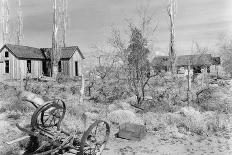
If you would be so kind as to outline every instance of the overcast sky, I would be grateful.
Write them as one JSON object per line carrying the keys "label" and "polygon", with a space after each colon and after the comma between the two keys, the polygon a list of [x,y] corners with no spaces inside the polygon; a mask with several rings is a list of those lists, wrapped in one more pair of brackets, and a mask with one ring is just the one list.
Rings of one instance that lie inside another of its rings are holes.
{"label": "overcast sky", "polygon": [[[137,8],[145,4],[149,3],[150,9],[156,12],[154,21],[158,23],[158,28],[154,36],[154,49],[159,49],[157,50],[167,54],[169,36],[168,31],[168,18],[166,10],[167,0],[86,0],[69,0],[68,17],[69,15],[69,24],[67,38],[67,45],[78,45],[86,57],[90,57],[94,55],[94,51],[91,47],[95,45],[102,47],[106,46],[107,37],[110,37],[110,29],[112,25],[119,27],[122,30],[126,28],[127,23],[125,19],[132,19],[136,21],[137,13]],[[232,0],[177,0],[176,31],[176,43],[178,54],[189,54],[193,41],[197,41],[201,45],[213,49],[220,34],[227,33],[232,30]],[[52,14],[52,0],[21,0],[23,9],[24,23],[23,31],[24,35],[23,44],[25,45],[39,47],[51,47]],[[15,13],[14,11],[17,0],[10,0],[10,9],[11,19],[15,18]],[[11,21],[11,26],[14,25],[12,20]]]}

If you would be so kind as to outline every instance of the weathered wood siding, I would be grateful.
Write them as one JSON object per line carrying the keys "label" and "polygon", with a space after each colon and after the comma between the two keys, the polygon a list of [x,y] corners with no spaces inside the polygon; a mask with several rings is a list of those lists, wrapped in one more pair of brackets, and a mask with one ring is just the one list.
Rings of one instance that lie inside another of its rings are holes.
{"label": "weathered wood siding", "polygon": [[[3,49],[1,53],[0,54],[0,61],[2,61],[2,63],[0,63],[0,80],[12,79],[16,79],[25,78],[27,73],[27,60],[20,60],[15,57],[10,51],[9,53],[9,57],[7,58],[5,58],[5,51],[7,51],[7,49]],[[42,75],[42,61],[36,60],[31,60],[31,76],[34,77],[38,77]],[[9,73],[5,73],[5,60],[9,60]]]}
{"label": "weathered wood siding", "polygon": [[32,76],[34,77],[38,77],[42,75],[42,61],[34,60],[31,61],[32,65],[32,69],[31,73],[32,71]]}
{"label": "weathered wood siding", "polygon": [[[15,65],[16,67],[17,60],[14,55],[13,55],[9,52],[8,51],[9,57],[6,58],[5,55],[5,51],[6,53],[7,49],[3,49],[1,53],[0,54],[0,59],[2,62],[0,68],[1,66],[0,71],[1,69],[0,74],[1,74],[0,76],[1,80],[12,79],[14,78],[16,70],[15,72],[14,67]],[[8,60],[9,60],[9,73],[5,73],[5,61]]]}
{"label": "weathered wood siding", "polygon": [[62,60],[61,62],[62,74],[63,74],[68,76],[70,72],[69,67],[69,61],[67,60]]}
{"label": "weathered wood siding", "polygon": [[[31,72],[30,76],[33,78],[38,78],[36,77],[42,76],[42,61],[36,60],[31,60]],[[27,60],[18,60],[20,65],[19,66],[21,67],[18,67],[18,70],[21,70],[21,74],[22,75],[18,74],[17,78],[18,77],[19,80],[20,78],[21,75],[22,77],[23,78],[25,78],[27,74]]]}
{"label": "weathered wood siding", "polygon": [[74,54],[72,57],[69,61],[69,63],[70,69],[69,67],[70,73],[70,77],[72,77],[70,78],[75,77],[75,61],[78,61],[78,75],[80,76],[82,72],[82,59],[78,52],[76,50]]}

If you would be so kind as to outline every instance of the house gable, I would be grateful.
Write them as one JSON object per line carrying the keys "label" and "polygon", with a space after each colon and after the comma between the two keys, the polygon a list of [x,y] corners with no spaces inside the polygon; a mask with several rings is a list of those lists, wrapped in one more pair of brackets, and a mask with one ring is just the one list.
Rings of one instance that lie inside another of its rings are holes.
{"label": "house gable", "polygon": [[[1,56],[2,52],[5,52],[4,48],[5,49],[11,54],[15,57],[17,58],[17,57],[5,44],[0,50],[0,54]],[[2,59],[4,58],[0,57],[0,62],[4,60]]]}
{"label": "house gable", "polygon": [[[85,59],[83,55],[78,46],[68,46],[70,47],[65,47],[61,48],[61,55],[60,59],[67,60],[71,59],[76,51],[77,51],[79,55],[80,55],[82,59]],[[51,59],[52,48],[43,48],[39,49],[41,50],[46,60],[47,58],[48,60]]]}
{"label": "house gable", "polygon": [[[14,55],[17,59],[28,60],[26,59],[37,60],[49,60],[51,56],[52,48],[36,48],[27,46],[15,45],[9,44],[5,44],[0,50],[0,54],[5,47],[12,55]],[[76,51],[78,52],[78,53],[82,59],[85,59],[83,55],[78,46],[68,46],[70,47],[65,47],[61,48],[61,59],[67,59],[65,60],[71,59]]]}
{"label": "house gable", "polygon": [[15,45],[10,44],[6,44],[1,48],[0,52],[3,50],[1,49],[7,48],[16,58],[24,60],[22,59],[42,60],[44,59],[44,57],[40,49],[32,47],[27,46]]}

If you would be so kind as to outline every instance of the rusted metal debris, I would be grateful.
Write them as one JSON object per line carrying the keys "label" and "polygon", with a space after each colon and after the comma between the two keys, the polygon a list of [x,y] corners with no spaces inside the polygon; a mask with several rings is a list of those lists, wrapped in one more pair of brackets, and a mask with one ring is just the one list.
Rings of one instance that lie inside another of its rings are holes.
{"label": "rusted metal debris", "polygon": [[23,127],[17,123],[16,125],[18,129],[27,134],[28,135],[6,143],[10,145],[16,142],[29,138],[30,140],[28,148],[26,150],[25,154],[36,155],[58,154],[69,153],[79,155],[100,155],[103,151],[109,138],[110,130],[109,124],[106,122],[101,120],[97,120],[83,133],[78,131],[71,133],[63,130],[60,125],[65,116],[66,108],[65,104],[61,99],[57,99],[47,102],[40,106],[33,104],[36,108],[36,109],[31,118],[31,122],[29,127]]}
{"label": "rusted metal debris", "polygon": [[132,140],[139,141],[145,138],[146,134],[146,127],[144,125],[140,125],[131,123],[123,123],[125,124],[121,124],[119,128],[119,132],[116,135],[117,138],[124,138],[122,139]]}

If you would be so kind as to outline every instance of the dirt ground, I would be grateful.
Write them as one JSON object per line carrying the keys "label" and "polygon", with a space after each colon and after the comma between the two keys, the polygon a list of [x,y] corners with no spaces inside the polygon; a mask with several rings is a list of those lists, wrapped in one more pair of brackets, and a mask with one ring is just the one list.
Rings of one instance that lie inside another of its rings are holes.
{"label": "dirt ground", "polygon": [[214,136],[210,137],[194,136],[189,136],[183,139],[169,138],[163,138],[166,136],[162,135],[159,135],[148,133],[144,140],[138,141],[130,141],[122,139],[112,139],[110,140],[106,150],[104,151],[103,155],[183,155],[208,155],[212,154],[219,155],[231,155],[232,153],[232,141],[230,138],[230,136],[226,137],[218,137]]}

